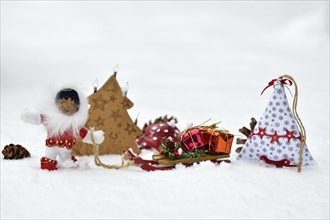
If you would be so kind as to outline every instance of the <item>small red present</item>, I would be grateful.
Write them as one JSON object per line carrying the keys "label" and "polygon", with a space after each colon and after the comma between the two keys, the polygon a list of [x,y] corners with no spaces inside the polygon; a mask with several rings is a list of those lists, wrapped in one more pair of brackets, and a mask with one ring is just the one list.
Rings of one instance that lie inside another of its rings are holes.
{"label": "small red present", "polygon": [[202,138],[209,146],[209,150],[220,153],[226,153],[230,154],[231,150],[232,143],[234,138],[234,135],[231,134],[224,131],[211,129],[209,128],[205,128],[201,129]]}
{"label": "small red present", "polygon": [[198,128],[194,128],[194,129],[186,131],[183,135],[181,140],[182,144],[186,150],[190,152],[194,152],[195,150],[204,146],[208,143],[206,142],[205,142],[201,136],[200,130]]}

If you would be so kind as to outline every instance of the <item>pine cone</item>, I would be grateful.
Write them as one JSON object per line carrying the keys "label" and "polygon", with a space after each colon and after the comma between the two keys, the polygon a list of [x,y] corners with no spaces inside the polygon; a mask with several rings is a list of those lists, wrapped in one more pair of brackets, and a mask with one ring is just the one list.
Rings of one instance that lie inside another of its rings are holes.
{"label": "pine cone", "polygon": [[[251,133],[251,131],[253,131],[257,123],[256,119],[252,117],[251,120],[250,125],[250,129],[246,128],[247,127],[243,127],[238,131],[240,132],[248,138]],[[236,140],[236,144],[245,144],[247,140],[248,139],[237,138]],[[239,154],[242,149],[242,147],[238,147],[235,151]]]}
{"label": "pine cone", "polygon": [[6,145],[2,151],[3,156],[4,154],[4,159],[11,159],[9,160],[16,159],[22,159],[27,157],[31,157],[31,155],[28,150],[23,147],[24,146],[19,145],[9,144],[10,145]]}
{"label": "pine cone", "polygon": [[175,147],[175,143],[173,139],[174,138],[168,137],[164,137],[162,143],[166,148],[168,152],[172,152],[174,151],[176,146]]}

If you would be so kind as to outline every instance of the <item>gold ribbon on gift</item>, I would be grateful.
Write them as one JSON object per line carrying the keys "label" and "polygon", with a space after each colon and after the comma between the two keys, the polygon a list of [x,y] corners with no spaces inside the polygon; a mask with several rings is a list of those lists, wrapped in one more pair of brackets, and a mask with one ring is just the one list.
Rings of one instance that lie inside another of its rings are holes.
{"label": "gold ribbon on gift", "polygon": [[226,152],[228,147],[229,134],[228,136],[229,131],[227,130],[220,130],[219,135],[221,135],[221,133],[225,133],[226,137]]}
{"label": "gold ribbon on gift", "polygon": [[[195,150],[197,147],[197,145],[195,143],[191,133],[189,129],[186,133],[188,133],[192,141],[194,148]],[[182,136],[183,138],[183,135]]]}

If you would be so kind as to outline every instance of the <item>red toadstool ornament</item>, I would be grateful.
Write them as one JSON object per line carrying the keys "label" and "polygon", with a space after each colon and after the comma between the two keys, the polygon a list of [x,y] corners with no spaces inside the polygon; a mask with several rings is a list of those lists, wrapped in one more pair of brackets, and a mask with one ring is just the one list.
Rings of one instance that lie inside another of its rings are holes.
{"label": "red toadstool ornament", "polygon": [[175,142],[179,141],[179,135],[180,131],[179,130],[176,126],[177,120],[173,117],[167,118],[167,116],[166,115],[163,119],[162,117],[156,119],[153,123],[149,122],[149,124],[145,124],[143,130],[143,135],[139,136],[136,142],[140,147],[141,148],[148,149],[152,148],[158,151],[163,139],[163,137],[172,137]]}

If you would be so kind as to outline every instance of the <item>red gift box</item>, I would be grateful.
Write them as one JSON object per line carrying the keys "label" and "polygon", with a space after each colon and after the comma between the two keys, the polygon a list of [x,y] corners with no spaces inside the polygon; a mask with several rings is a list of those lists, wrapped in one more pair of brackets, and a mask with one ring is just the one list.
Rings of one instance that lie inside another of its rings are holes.
{"label": "red gift box", "polygon": [[204,141],[205,142],[209,145],[209,150],[220,153],[226,153],[230,154],[231,150],[232,143],[234,138],[234,135],[231,134],[226,132],[218,131],[212,129],[206,128],[205,129],[201,129],[201,134]]}
{"label": "red gift box", "polygon": [[207,144],[201,136],[200,130],[197,128],[190,130],[185,132],[182,136],[181,142],[185,149],[190,152],[194,152],[195,150],[204,146]]}

